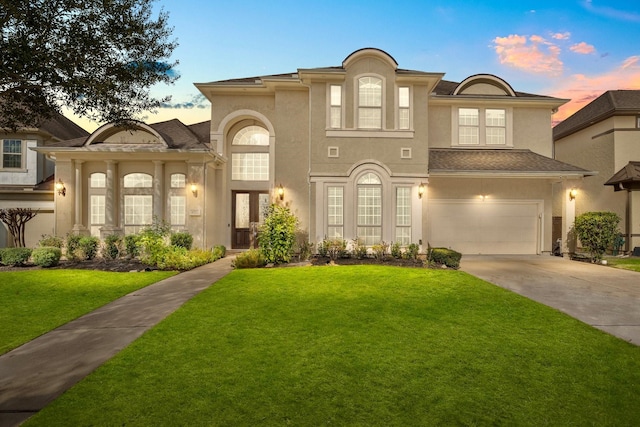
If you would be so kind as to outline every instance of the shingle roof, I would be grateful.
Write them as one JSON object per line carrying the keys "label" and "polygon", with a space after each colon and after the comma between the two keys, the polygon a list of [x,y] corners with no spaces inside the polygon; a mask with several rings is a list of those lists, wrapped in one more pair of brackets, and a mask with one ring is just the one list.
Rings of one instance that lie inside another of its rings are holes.
{"label": "shingle roof", "polygon": [[593,174],[584,169],[540,155],[529,150],[515,149],[511,150],[503,149],[429,149],[429,173],[435,173],[440,172],[451,173],[468,172],[517,173],[583,173],[587,175]]}
{"label": "shingle roof", "polygon": [[201,141],[198,135],[185,125],[179,119],[174,119],[149,125],[161,135],[170,148],[180,149],[205,148],[204,141]]}
{"label": "shingle roof", "polygon": [[640,182],[640,161],[631,161],[623,168],[611,177],[604,185],[609,185],[614,186],[616,191],[631,187],[632,186],[636,187]]}
{"label": "shingle roof", "polygon": [[52,118],[45,121],[41,124],[40,129],[50,134],[60,140],[66,140],[88,136],[88,132],[72,121],[64,116],[56,113]]}
{"label": "shingle roof", "polygon": [[557,140],[597,122],[612,116],[616,113],[640,114],[640,90],[612,90],[606,92],[560,123],[553,128],[553,139]]}

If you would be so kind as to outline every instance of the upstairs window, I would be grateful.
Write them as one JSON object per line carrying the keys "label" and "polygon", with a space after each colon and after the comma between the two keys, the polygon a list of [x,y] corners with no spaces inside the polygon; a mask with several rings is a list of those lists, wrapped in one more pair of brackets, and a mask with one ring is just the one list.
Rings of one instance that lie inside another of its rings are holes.
{"label": "upstairs window", "polygon": [[339,85],[330,85],[330,127],[334,129],[338,129],[342,127],[342,87]]}
{"label": "upstairs window", "polygon": [[457,138],[454,133],[454,145],[465,146],[502,146],[511,145],[508,125],[507,109],[491,108],[460,108],[454,112],[458,115],[454,120],[455,124],[457,120],[457,129],[453,130],[457,132]]}
{"label": "upstairs window", "polygon": [[406,130],[410,129],[410,104],[409,87],[398,87],[398,128],[402,130]]}
{"label": "upstairs window", "polygon": [[4,139],[0,147],[1,151],[0,161],[1,159],[0,168],[14,168],[18,169],[22,168],[22,162],[23,152],[22,141],[15,139]]}
{"label": "upstairs window", "polygon": [[358,127],[364,129],[382,129],[382,80],[375,77],[363,77],[358,80]]}
{"label": "upstairs window", "polygon": [[254,125],[245,127],[238,132],[233,139],[232,145],[244,145],[265,146],[269,146],[269,134],[267,130],[259,126]]}

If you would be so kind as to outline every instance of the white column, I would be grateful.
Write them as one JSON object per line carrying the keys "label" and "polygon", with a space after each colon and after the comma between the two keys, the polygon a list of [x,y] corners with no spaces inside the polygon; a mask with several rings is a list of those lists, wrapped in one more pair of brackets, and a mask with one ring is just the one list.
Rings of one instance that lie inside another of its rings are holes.
{"label": "white column", "polygon": [[160,222],[164,220],[164,172],[163,161],[153,161],[154,165],[153,193],[153,214]]}
{"label": "white column", "polygon": [[[575,182],[569,181],[563,181],[562,202],[563,209],[562,222],[562,251],[566,259],[569,253],[575,252],[575,243],[576,243],[574,233],[571,232],[574,225],[576,214],[576,200],[579,195],[578,193],[575,198],[571,198],[570,195],[572,188],[576,188]],[[570,236],[574,236],[571,240]]]}
{"label": "white column", "polygon": [[118,182],[117,175],[117,162],[112,160],[106,160],[106,177],[105,200],[105,224],[101,229],[101,237],[103,238],[111,234],[118,234],[122,231],[117,225],[117,206],[118,208],[117,195]]}
{"label": "white column", "polygon": [[75,176],[74,188],[75,208],[74,224],[73,229],[75,234],[82,234],[82,232],[86,230],[83,220],[83,170],[82,166],[83,162],[82,160],[74,160]]}

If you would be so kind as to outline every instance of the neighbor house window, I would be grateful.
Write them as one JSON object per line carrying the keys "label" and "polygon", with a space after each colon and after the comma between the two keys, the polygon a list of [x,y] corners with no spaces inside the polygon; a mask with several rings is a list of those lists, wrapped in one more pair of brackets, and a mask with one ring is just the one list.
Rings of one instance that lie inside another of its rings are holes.
{"label": "neighbor house window", "polygon": [[15,139],[4,139],[2,142],[0,157],[1,161],[0,168],[15,168],[17,169],[22,168],[23,151],[22,141]]}
{"label": "neighbor house window", "polygon": [[382,188],[380,178],[373,173],[368,173],[359,178],[357,185],[357,236],[363,244],[369,246],[380,243],[382,235]]}
{"label": "neighbor house window", "polygon": [[332,239],[343,239],[344,235],[343,231],[344,219],[343,211],[344,203],[344,194],[343,187],[331,186],[327,188],[328,196],[327,204],[328,210],[328,217],[327,238]]}
{"label": "neighbor house window", "polygon": [[506,115],[504,109],[485,109],[485,121],[486,143],[488,145],[506,145]]}
{"label": "neighbor house window", "polygon": [[330,85],[330,127],[335,129],[342,127],[342,87],[339,85]]}
{"label": "neighbor house window", "polygon": [[358,127],[365,129],[382,129],[382,80],[375,77],[363,77],[358,80]]}
{"label": "neighbor house window", "polygon": [[105,209],[106,203],[105,199],[106,179],[106,174],[101,172],[91,173],[89,180],[89,191],[90,195],[89,216],[89,226],[91,235],[100,238],[100,229],[105,223]]}
{"label": "neighbor house window", "polygon": [[399,129],[404,130],[410,129],[410,104],[409,87],[398,87],[398,125]]}
{"label": "neighbor house window", "polygon": [[478,109],[472,108],[460,108],[459,111],[458,121],[459,129],[459,145],[479,145],[479,113]]}
{"label": "neighbor house window", "polygon": [[398,187],[396,190],[396,241],[397,242],[404,246],[411,244],[411,187]]}
{"label": "neighbor house window", "polygon": [[269,181],[269,153],[232,153],[232,180],[253,181]]}

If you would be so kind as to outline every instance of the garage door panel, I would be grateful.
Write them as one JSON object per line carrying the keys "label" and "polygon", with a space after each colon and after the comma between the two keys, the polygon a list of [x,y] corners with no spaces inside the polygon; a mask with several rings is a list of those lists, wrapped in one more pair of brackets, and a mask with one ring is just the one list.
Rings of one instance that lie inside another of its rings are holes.
{"label": "garage door panel", "polygon": [[429,206],[430,230],[429,243],[434,247],[438,246],[449,247],[463,253],[470,254],[537,254],[539,229],[538,220],[539,202],[481,201],[431,201]]}

